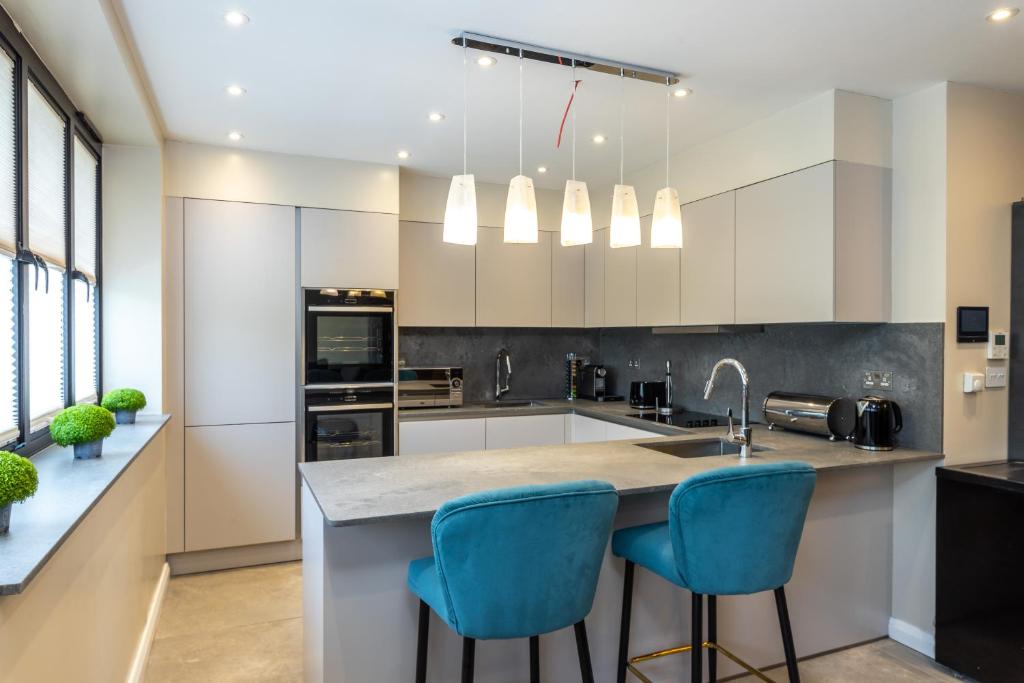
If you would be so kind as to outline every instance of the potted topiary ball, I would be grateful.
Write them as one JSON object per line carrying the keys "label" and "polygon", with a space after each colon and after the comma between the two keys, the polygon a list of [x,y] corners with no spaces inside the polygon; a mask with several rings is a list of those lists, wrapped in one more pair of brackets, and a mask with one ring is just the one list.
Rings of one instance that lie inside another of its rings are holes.
{"label": "potted topiary ball", "polygon": [[12,505],[16,502],[21,502],[34,495],[38,486],[38,476],[34,464],[28,459],[16,454],[6,451],[0,451],[0,534],[7,534],[9,527]]}
{"label": "potted topiary ball", "polygon": [[101,403],[102,407],[115,414],[117,424],[134,424],[136,420],[136,413],[146,406],[146,397],[140,390],[129,388],[113,389],[104,395]]}
{"label": "potted topiary ball", "polygon": [[50,425],[50,432],[55,442],[62,446],[73,446],[75,459],[87,459],[100,457],[102,449],[102,440],[111,434],[115,427],[115,419],[113,414],[103,407],[91,404],[80,404],[65,409],[56,415]]}

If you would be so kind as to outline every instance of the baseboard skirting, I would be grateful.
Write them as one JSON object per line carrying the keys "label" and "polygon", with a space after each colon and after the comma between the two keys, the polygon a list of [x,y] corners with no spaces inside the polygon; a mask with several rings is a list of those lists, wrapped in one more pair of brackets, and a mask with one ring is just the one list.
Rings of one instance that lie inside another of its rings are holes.
{"label": "baseboard skirting", "polygon": [[170,567],[171,575],[176,576],[180,575],[269,564],[299,560],[302,556],[302,543],[298,540],[283,542],[172,554],[166,556]]}
{"label": "baseboard skirting", "polygon": [[934,659],[935,655],[935,640],[934,633],[926,631],[899,619],[889,618],[888,633],[891,639]]}
{"label": "baseboard skirting", "polygon": [[130,683],[139,683],[143,681],[160,613],[170,577],[170,566],[165,561],[148,609],[146,621],[138,642],[131,666],[126,681]]}

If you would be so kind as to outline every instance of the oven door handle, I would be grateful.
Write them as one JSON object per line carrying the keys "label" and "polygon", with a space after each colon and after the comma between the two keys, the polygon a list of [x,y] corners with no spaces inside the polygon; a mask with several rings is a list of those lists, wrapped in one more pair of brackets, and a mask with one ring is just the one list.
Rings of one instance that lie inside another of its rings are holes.
{"label": "oven door handle", "polygon": [[393,307],[381,306],[310,306],[306,308],[310,312],[349,313],[393,313]]}
{"label": "oven door handle", "polygon": [[313,413],[347,412],[371,410],[381,410],[394,408],[393,403],[367,403],[363,404],[355,403],[350,404],[336,405],[316,405],[307,407],[307,411]]}

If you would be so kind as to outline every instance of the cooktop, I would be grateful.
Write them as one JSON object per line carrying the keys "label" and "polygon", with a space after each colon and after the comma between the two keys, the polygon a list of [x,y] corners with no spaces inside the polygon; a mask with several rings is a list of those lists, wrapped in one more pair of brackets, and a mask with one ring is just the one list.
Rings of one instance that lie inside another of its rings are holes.
{"label": "cooktop", "polygon": [[652,410],[629,414],[629,416],[671,426],[689,428],[724,426],[728,424],[728,417],[705,413],[682,410],[669,415],[662,415]]}

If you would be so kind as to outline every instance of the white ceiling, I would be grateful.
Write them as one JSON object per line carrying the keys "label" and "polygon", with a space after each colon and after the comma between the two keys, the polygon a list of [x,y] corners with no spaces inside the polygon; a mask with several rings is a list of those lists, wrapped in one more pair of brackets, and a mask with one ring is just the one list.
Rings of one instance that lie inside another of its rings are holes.
{"label": "white ceiling", "polygon": [[[984,20],[1000,0],[654,0],[646,2],[521,0],[514,2],[375,0],[368,2],[325,0],[233,0],[224,4],[207,0],[123,0],[126,18],[171,139],[224,145],[228,130],[244,131],[243,146],[263,150],[390,163],[402,147],[413,154],[403,165],[439,177],[462,171],[462,54],[449,42],[461,29],[681,73],[694,95],[671,102],[672,150],[678,151],[834,88],[892,98],[946,79],[1024,91],[1024,15],[998,26]],[[504,182],[518,171],[517,60],[502,57],[490,70],[469,63],[469,169],[482,181]],[[569,145],[553,146],[569,90],[569,69],[527,61],[525,168],[540,186],[560,187],[570,170]],[[583,72],[578,104],[577,174],[586,181],[611,184],[618,175],[619,78]],[[627,80],[626,171],[659,162],[664,156],[664,87]],[[240,9],[252,18],[247,26],[232,29],[221,19],[225,9]],[[223,94],[227,83],[243,84],[248,94],[235,100]],[[448,115],[440,125],[427,121],[427,113],[436,110]],[[602,147],[589,140],[596,132],[610,136]],[[538,164],[549,166],[545,177],[535,173]]]}

